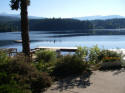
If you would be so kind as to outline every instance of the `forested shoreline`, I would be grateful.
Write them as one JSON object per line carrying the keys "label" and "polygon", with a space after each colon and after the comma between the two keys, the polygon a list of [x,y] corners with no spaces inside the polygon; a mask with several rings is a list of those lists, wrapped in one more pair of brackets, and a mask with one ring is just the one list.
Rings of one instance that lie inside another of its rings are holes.
{"label": "forested shoreline", "polygon": [[[82,21],[74,19],[66,19],[56,18],[53,18],[49,19],[30,19],[29,22],[29,30],[34,31],[38,31],[42,30],[47,31],[57,31],[72,30],[78,30],[93,29],[116,29],[125,28],[125,19],[121,18],[122,19],[117,19],[101,20],[93,20],[89,21],[91,20]],[[7,32],[20,31],[20,19],[11,19],[11,18],[7,20],[8,19],[5,18],[1,19],[0,20],[0,32]],[[7,19],[6,20],[5,20],[3,19]]]}

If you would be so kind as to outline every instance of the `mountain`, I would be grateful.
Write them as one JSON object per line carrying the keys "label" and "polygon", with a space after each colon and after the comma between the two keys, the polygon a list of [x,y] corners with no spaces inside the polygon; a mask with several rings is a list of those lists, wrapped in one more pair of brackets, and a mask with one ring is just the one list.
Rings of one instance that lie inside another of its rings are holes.
{"label": "mountain", "polygon": [[[78,17],[74,17],[70,19],[84,20],[101,20],[114,19],[121,18],[125,18],[125,16],[116,15],[102,16],[98,15],[96,16],[92,16]],[[20,19],[20,15],[18,14],[13,14],[1,13],[0,16],[0,21],[4,19],[9,20],[13,20],[11,21],[15,20],[19,20]],[[44,19],[44,17],[43,17],[29,16],[29,19]]]}
{"label": "mountain", "polygon": [[[18,14],[13,14],[1,13],[0,16],[1,17],[4,17],[8,19],[13,19],[11,20],[16,19],[14,20],[20,19],[20,15]],[[44,17],[39,17],[33,16],[29,16],[29,19],[44,19]],[[0,19],[1,19],[2,18],[0,18]]]}
{"label": "mountain", "polygon": [[2,23],[6,22],[17,21],[21,19],[17,17],[8,16],[4,16],[0,15],[0,22],[4,22]]}
{"label": "mountain", "polygon": [[103,16],[98,15],[96,16],[91,16],[79,17],[75,17],[72,19],[85,20],[105,20],[110,19],[121,18],[125,18],[124,16],[116,15]]}

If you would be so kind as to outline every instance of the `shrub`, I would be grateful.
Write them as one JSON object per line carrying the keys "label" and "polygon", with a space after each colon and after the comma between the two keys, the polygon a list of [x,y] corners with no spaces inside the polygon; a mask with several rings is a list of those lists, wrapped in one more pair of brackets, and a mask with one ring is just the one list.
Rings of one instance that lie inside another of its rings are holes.
{"label": "shrub", "polygon": [[49,62],[37,61],[39,62],[34,62],[33,65],[41,72],[46,72],[50,74],[51,73],[52,73],[55,66],[56,62]]}
{"label": "shrub", "polygon": [[0,65],[3,64],[7,64],[5,63],[9,62],[10,59],[6,53],[7,52],[1,51],[0,52]]}
{"label": "shrub", "polygon": [[113,51],[105,50],[101,50],[97,45],[91,48],[83,47],[78,47],[78,49],[75,54],[76,56],[80,57],[80,58],[88,63],[92,69],[100,69],[98,68],[103,69],[117,69],[122,67],[123,63],[123,55],[122,53],[118,53]]}
{"label": "shrub", "polygon": [[36,55],[37,59],[36,57],[37,61],[50,62],[55,62],[56,60],[56,52],[49,50],[41,50],[36,52]]}
{"label": "shrub", "polygon": [[16,85],[10,84],[4,84],[0,86],[0,93],[30,93],[32,92],[25,90],[27,91],[25,91],[21,89]]}
{"label": "shrub", "polygon": [[52,74],[57,77],[65,77],[75,74],[79,74],[87,70],[88,70],[88,64],[85,62],[79,57],[75,55],[65,55],[65,56],[61,58],[57,61],[60,61],[58,62],[57,63]]}
{"label": "shrub", "polygon": [[89,52],[89,49],[86,47],[78,47],[77,52],[76,50],[75,55],[83,59],[87,57]]}
{"label": "shrub", "polygon": [[56,52],[49,50],[39,50],[41,51],[37,51],[36,56],[36,60],[37,58],[36,62],[33,62],[33,66],[34,64],[35,66],[38,70],[42,72],[46,72],[50,74],[53,70],[53,69],[55,66],[56,61],[57,63]]}
{"label": "shrub", "polygon": [[89,62],[92,64],[98,64],[100,61],[98,58],[99,55],[101,50],[100,51],[100,47],[99,49],[97,45],[89,49]]}
{"label": "shrub", "polygon": [[29,63],[29,64],[25,62],[23,62],[23,59],[18,59],[20,58],[16,57],[6,64],[0,65],[0,71],[2,74],[3,78],[0,78],[0,87],[2,87],[1,89],[5,88],[3,87],[5,84],[5,87],[10,87],[10,88],[12,87],[7,85],[10,85],[11,80],[12,81],[16,82],[16,83],[20,88],[21,89],[27,91],[31,91],[33,93],[39,93],[47,87],[49,87],[51,84],[51,79],[46,73],[42,73],[37,70],[34,66]]}
{"label": "shrub", "polygon": [[122,61],[123,57],[122,53],[118,53],[114,51],[106,50],[102,50],[100,53],[100,55],[98,57],[99,60],[102,60],[101,68],[99,69],[103,70],[116,69],[120,69],[122,66]]}
{"label": "shrub", "polygon": [[99,68],[100,66],[99,67],[100,63],[100,60],[98,58],[99,55],[101,50],[99,49],[97,45],[91,48],[83,47],[78,47],[78,49],[75,54],[77,56],[81,58],[81,59],[89,64],[91,69],[95,69],[94,70]]}
{"label": "shrub", "polygon": [[15,79],[16,74],[8,74],[7,71],[5,73],[3,69],[0,73],[0,93],[31,93],[31,91],[27,89],[25,89],[21,86],[19,85]]}
{"label": "shrub", "polygon": [[91,64],[97,64],[99,62],[98,57],[100,53],[101,50],[99,49],[97,45],[91,48],[83,47],[78,47],[78,49],[75,54],[75,55],[79,57],[85,61]]}

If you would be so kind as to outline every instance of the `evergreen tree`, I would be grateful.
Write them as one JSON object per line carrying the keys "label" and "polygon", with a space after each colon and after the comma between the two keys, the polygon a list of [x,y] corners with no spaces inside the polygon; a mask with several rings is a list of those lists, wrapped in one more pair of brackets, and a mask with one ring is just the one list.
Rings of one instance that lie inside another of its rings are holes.
{"label": "evergreen tree", "polygon": [[23,53],[27,56],[31,55],[30,54],[30,49],[29,38],[29,34],[28,19],[28,12],[27,9],[29,4],[30,6],[30,0],[11,0],[10,2],[12,3],[10,5],[12,10],[16,10],[21,9],[21,14],[20,12],[21,18],[21,31],[22,41]]}

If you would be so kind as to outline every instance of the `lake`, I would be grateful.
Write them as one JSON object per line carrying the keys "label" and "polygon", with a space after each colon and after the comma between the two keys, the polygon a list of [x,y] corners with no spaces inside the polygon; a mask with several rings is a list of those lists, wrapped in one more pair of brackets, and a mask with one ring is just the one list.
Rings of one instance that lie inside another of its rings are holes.
{"label": "lake", "polygon": [[[101,48],[107,49],[118,48],[125,48],[125,35],[86,35],[85,33],[74,31],[75,32],[67,31],[63,31],[65,32],[59,31],[61,32],[57,31],[30,31],[30,35],[31,45],[30,43],[31,48],[35,48],[41,46],[54,46],[67,47],[80,46],[84,46],[91,47],[95,45],[97,45]],[[21,38],[21,33],[19,32],[3,32],[5,33],[0,33],[0,48],[17,48],[19,52],[20,51],[22,50],[21,43],[17,43],[13,41],[16,40],[20,40]]]}

